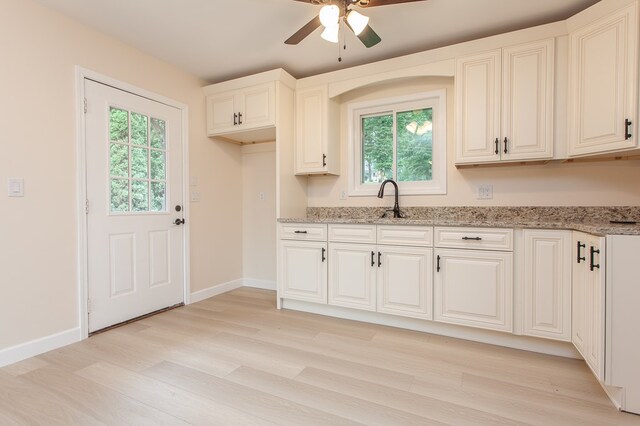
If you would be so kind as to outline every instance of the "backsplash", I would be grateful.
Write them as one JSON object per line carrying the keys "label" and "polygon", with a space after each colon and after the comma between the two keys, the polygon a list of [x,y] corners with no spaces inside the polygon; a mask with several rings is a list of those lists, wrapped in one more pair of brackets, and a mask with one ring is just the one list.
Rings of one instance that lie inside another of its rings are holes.
{"label": "backsplash", "polygon": [[[402,213],[406,218],[428,220],[493,221],[516,219],[547,222],[556,222],[607,223],[611,220],[628,220],[640,222],[640,207],[635,206],[591,207],[581,207],[411,207],[401,208]],[[380,218],[386,209],[382,207],[308,207],[307,212],[307,218],[319,219],[323,218],[358,219]]]}

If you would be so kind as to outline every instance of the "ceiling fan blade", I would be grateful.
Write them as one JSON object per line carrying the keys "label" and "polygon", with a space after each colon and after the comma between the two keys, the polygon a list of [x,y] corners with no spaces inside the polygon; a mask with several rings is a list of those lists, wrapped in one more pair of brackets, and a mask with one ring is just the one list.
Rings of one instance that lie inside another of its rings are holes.
{"label": "ceiling fan blade", "polygon": [[[414,2],[421,1],[428,1],[426,0],[369,0],[368,4],[359,4],[357,5],[364,8],[371,7],[390,5],[404,3]],[[302,0],[297,0],[300,1]]]}
{"label": "ceiling fan blade", "polygon": [[319,16],[316,16],[288,39],[285,42],[285,44],[294,45],[298,44],[305,38],[316,30],[321,24]]}
{"label": "ceiling fan blade", "polygon": [[367,25],[363,31],[357,36],[364,45],[368,48],[372,47],[381,42],[381,38],[379,36],[371,27],[372,26]]}

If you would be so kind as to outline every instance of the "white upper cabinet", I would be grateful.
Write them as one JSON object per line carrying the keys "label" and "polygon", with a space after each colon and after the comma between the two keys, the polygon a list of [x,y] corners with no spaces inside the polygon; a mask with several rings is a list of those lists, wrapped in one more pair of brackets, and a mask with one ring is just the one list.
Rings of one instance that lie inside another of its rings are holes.
{"label": "white upper cabinet", "polygon": [[508,161],[520,161],[549,159],[553,157],[553,108],[554,86],[554,38],[458,58],[455,77],[457,104],[457,141],[456,164],[472,164]]}
{"label": "white upper cabinet", "polygon": [[275,109],[275,83],[271,82],[245,88],[207,96],[207,130],[208,136],[215,136],[274,126],[276,117]]}
{"label": "white upper cabinet", "polygon": [[570,33],[569,83],[569,141],[568,152],[570,156],[579,156],[628,150],[637,148],[637,133],[636,112],[638,69],[638,49],[637,6],[635,2],[626,7],[579,28]]}
{"label": "white upper cabinet", "polygon": [[322,86],[298,90],[296,94],[296,174],[327,174],[340,175],[339,125],[339,107],[336,102],[329,99],[326,84]]}

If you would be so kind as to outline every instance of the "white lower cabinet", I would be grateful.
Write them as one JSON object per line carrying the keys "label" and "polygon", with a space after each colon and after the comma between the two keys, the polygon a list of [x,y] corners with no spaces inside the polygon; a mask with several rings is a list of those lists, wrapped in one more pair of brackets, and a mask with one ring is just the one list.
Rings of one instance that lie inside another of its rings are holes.
{"label": "white lower cabinet", "polygon": [[525,229],[523,233],[524,248],[522,255],[524,292],[523,297],[523,334],[570,342],[571,338],[571,239],[571,231],[559,230],[547,230]]}
{"label": "white lower cabinet", "polygon": [[327,303],[327,242],[280,240],[280,259],[279,290],[282,297],[292,299],[321,303]]}
{"label": "white lower cabinet", "polygon": [[432,291],[433,249],[420,247],[384,246],[378,246],[378,297],[377,312],[424,319],[432,319]]}
{"label": "white lower cabinet", "polygon": [[488,329],[511,332],[513,328],[513,254],[508,252],[456,249],[445,249],[435,248],[436,266],[434,284],[434,319],[441,322],[471,326]]}
{"label": "white lower cabinet", "polygon": [[573,236],[574,249],[573,284],[572,341],[598,379],[602,381],[605,379],[605,268],[604,238],[574,231]]}
{"label": "white lower cabinet", "polygon": [[376,310],[376,296],[377,250],[375,245],[342,243],[329,243],[329,260],[328,303],[332,305],[374,311]]}

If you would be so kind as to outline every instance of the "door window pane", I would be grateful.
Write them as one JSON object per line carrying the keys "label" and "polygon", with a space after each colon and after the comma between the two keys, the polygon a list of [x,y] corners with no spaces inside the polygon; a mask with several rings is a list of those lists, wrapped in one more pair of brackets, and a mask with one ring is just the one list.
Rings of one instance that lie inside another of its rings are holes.
{"label": "door window pane", "polygon": [[129,181],[126,179],[111,179],[110,183],[111,195],[111,211],[118,212],[124,212],[129,211]]}
{"label": "door window pane", "polygon": [[166,177],[166,165],[165,152],[163,151],[151,150],[151,179],[158,180],[164,180]]}
{"label": "door window pane", "polygon": [[133,144],[138,145],[148,145],[148,118],[147,116],[131,112],[131,139]]}
{"label": "door window pane", "polygon": [[166,199],[166,182],[151,182],[151,211],[165,211]]}
{"label": "door window pane", "polygon": [[152,117],[150,121],[151,137],[151,146],[154,148],[165,149],[166,145],[166,124],[164,120],[157,119]]}
{"label": "door window pane", "polygon": [[149,181],[140,181],[134,180],[132,183],[132,211],[149,211]]}
{"label": "door window pane", "polygon": [[116,108],[110,107],[110,141],[115,142],[127,143],[130,141],[128,140],[129,130],[128,111]]}
{"label": "door window pane", "polygon": [[393,114],[384,114],[386,115],[368,116],[362,117],[362,148],[363,152],[362,159],[362,169],[361,183],[378,183],[393,177]]}
{"label": "door window pane", "polygon": [[148,178],[148,169],[149,153],[148,149],[142,148],[132,148],[132,168],[131,173],[133,178]]}
{"label": "door window pane", "polygon": [[121,144],[111,143],[110,146],[110,175],[113,177],[128,177],[129,173],[129,146]]}
{"label": "door window pane", "polygon": [[397,116],[397,177],[398,181],[428,181],[432,180],[432,165],[433,141],[432,118],[433,112],[432,107],[418,110],[398,112]]}

